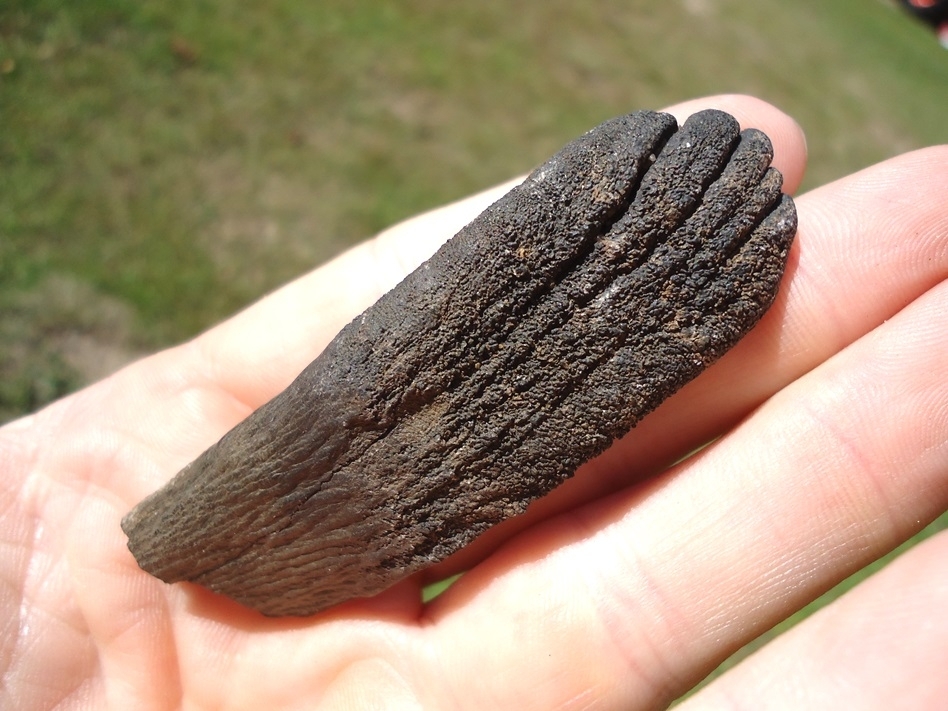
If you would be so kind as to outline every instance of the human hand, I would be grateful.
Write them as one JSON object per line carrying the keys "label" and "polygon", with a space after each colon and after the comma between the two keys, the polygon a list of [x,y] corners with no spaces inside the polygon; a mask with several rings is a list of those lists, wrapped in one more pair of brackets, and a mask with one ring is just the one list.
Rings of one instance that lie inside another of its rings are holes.
{"label": "human hand", "polygon": [[[193,585],[165,585],[138,569],[118,525],[124,513],[291,380],[341,328],[509,186],[504,186],[398,226],[290,285],[193,341],[136,363],[104,381],[0,430],[0,540],[2,705],[13,708],[221,708],[630,709],[662,707],[687,690],[737,648],[902,541],[948,508],[948,210],[948,147],[911,153],[797,198],[800,226],[778,302],[744,341],[558,490],[446,562],[371,599],[352,601],[310,618],[268,619]],[[683,708],[941,708],[948,695],[948,535],[935,536],[687,701]],[[788,192],[798,186],[806,157],[802,134],[788,117],[748,97],[719,97],[674,108],[680,119],[698,108],[719,107],[770,134]],[[432,604],[421,604],[421,587],[460,570],[470,571]],[[674,462],[716,436],[715,444],[675,466]]]}

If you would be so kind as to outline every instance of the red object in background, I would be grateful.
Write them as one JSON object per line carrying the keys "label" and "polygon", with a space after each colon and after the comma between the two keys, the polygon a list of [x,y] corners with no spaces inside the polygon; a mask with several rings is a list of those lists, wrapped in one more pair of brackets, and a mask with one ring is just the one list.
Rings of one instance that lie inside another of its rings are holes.
{"label": "red object in background", "polygon": [[899,0],[899,4],[915,17],[930,25],[936,32],[939,42],[948,49],[948,0]]}
{"label": "red object in background", "polygon": [[948,0],[900,0],[900,4],[913,15],[926,22],[936,27],[944,22],[948,22]]}

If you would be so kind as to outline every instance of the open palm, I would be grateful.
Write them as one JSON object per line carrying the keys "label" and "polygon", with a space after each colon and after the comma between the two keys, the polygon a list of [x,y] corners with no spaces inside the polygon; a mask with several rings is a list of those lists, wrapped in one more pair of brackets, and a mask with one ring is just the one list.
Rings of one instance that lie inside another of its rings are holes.
{"label": "open palm", "polygon": [[[764,320],[741,344],[563,486],[445,563],[372,599],[354,601],[310,618],[268,619],[192,585],[167,586],[137,569],[118,524],[129,509],[291,380],[348,320],[376,299],[500,193],[502,187],[400,225],[281,290],[193,341],[137,363],[104,381],[0,431],[0,656],[3,708],[226,709],[640,709],[661,707],[687,690],[731,652],[905,539],[948,508],[948,239],[948,148],[933,148],[898,158],[798,198],[800,228],[780,296]],[[686,708],[940,708],[948,694],[948,537],[940,534],[686,701]],[[789,191],[798,186],[805,162],[804,140],[794,122],[773,108],[747,97],[718,97],[673,108],[679,118],[707,105],[723,109],[770,134]],[[419,593],[425,584],[463,570],[468,573],[446,593],[424,606]],[[716,437],[715,444],[681,463],[674,462]]]}

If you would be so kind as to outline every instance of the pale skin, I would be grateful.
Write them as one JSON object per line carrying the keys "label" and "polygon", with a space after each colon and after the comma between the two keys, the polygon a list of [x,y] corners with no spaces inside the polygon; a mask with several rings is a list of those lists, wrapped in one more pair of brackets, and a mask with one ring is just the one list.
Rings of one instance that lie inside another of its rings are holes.
{"label": "pale skin", "polygon": [[[948,149],[939,146],[893,159],[798,198],[800,228],[776,305],[742,343],[563,487],[445,563],[370,600],[354,601],[307,619],[268,619],[192,585],[166,585],[138,570],[118,523],[129,509],[291,380],[349,319],[366,307],[503,191],[496,189],[402,224],[282,289],[189,343],[142,360],[92,387],[0,430],[0,669],[0,706],[5,708],[214,709],[655,709],[671,703],[737,648],[916,532],[948,507]],[[948,685],[948,535],[935,536],[684,703],[685,709],[943,709]],[[802,132],[789,117],[753,98],[728,96],[673,107],[680,119],[701,107],[716,106],[769,133],[789,192],[798,187],[806,160]],[[428,606],[419,602],[422,586],[460,570],[470,572]],[[677,466],[671,463],[716,436],[715,444]]]}

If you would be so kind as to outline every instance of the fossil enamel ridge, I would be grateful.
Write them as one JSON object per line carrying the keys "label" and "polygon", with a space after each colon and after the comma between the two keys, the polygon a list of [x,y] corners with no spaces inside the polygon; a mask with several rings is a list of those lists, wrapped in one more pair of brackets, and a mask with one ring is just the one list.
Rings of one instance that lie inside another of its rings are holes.
{"label": "fossil enamel ridge", "polygon": [[644,111],[610,120],[572,142],[484,212],[390,292],[348,325],[287,389],[246,419],[123,518],[130,549],[143,569],[167,582],[191,580],[269,615],[307,615],[355,597],[370,596],[457,551],[494,524],[523,512],[531,501],[548,493],[731,347],[760,319],[775,297],[796,228],[796,212],[772,163],[771,143],[761,131],[741,129],[730,115],[711,110],[693,115],[680,129],[671,115]]}

